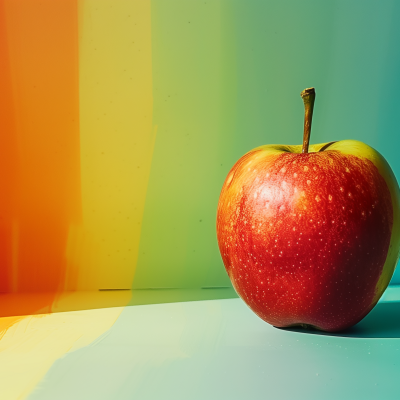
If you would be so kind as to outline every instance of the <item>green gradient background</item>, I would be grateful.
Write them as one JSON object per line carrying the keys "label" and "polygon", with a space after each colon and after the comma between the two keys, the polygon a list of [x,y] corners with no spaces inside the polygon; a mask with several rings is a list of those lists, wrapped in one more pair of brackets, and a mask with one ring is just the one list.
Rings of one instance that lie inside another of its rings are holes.
{"label": "green gradient background", "polygon": [[[223,181],[234,162],[246,152],[259,145],[273,143],[300,144],[302,136],[303,110],[300,91],[306,87],[315,86],[317,93],[311,143],[317,143],[345,139],[362,140],[385,155],[398,178],[400,174],[400,161],[397,155],[400,138],[399,100],[400,78],[399,23],[400,3],[395,1],[305,1],[221,0],[217,1],[153,0],[152,5],[152,41],[154,112],[153,123],[158,128],[145,207],[137,267],[133,288],[231,286],[222,264],[216,242],[215,223],[217,202]],[[398,269],[391,283],[400,283],[400,273]]]}

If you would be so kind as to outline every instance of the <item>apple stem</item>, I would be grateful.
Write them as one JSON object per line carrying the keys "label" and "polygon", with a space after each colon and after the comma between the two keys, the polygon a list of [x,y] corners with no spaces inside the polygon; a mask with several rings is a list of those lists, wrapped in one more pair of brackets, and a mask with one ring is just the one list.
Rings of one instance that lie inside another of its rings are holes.
{"label": "apple stem", "polygon": [[301,92],[301,96],[303,100],[305,109],[304,128],[303,142],[302,153],[308,153],[310,135],[311,131],[311,127],[313,112],[315,97],[315,88],[307,88]]}

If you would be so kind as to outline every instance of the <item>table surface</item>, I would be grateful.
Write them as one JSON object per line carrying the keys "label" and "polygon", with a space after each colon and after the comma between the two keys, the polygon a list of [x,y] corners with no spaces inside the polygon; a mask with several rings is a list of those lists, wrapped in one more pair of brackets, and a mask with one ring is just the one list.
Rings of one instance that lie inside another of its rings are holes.
{"label": "table surface", "polygon": [[[23,397],[32,400],[83,400],[172,399],[176,400],[265,399],[352,399],[397,399],[400,373],[400,287],[390,287],[376,307],[362,322],[347,332],[339,334],[325,334],[315,331],[298,331],[277,329],[264,322],[248,309],[241,299],[225,299],[131,306],[109,309],[64,312],[47,317],[47,339],[31,343],[46,318],[37,319],[30,331],[28,325],[17,327],[7,340],[11,343],[1,355],[9,354],[9,358],[0,358],[0,370],[6,372],[5,361],[14,359],[22,380],[24,368],[30,371],[36,367],[35,359],[26,359],[28,351],[37,351],[37,357],[41,356],[51,344],[54,336],[58,340],[65,333],[65,341],[75,335],[74,343],[79,342],[79,333],[68,327],[72,318],[79,319],[92,326],[93,316],[104,323],[102,334],[94,340],[90,339],[79,346],[71,344],[58,359],[51,361],[39,382],[28,381]],[[0,396],[4,400],[14,399],[10,390],[8,397]],[[18,373],[12,375],[18,382]],[[107,317],[111,322],[107,328]]]}

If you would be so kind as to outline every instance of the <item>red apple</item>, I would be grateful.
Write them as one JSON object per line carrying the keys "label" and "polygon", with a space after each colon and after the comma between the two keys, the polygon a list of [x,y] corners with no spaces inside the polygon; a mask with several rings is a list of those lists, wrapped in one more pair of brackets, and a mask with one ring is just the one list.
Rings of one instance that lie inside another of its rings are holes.
{"label": "red apple", "polygon": [[303,146],[265,145],[250,151],[237,161],[226,178],[219,200],[217,218],[217,238],[225,268],[237,293],[254,312],[265,321],[277,327],[300,326],[333,332],[345,329],[357,323],[371,311],[388,285],[398,260],[400,244],[400,205],[399,188],[395,177],[387,162],[378,152],[362,142],[347,140],[308,146],[315,93],[312,87],[302,92],[306,113]]}

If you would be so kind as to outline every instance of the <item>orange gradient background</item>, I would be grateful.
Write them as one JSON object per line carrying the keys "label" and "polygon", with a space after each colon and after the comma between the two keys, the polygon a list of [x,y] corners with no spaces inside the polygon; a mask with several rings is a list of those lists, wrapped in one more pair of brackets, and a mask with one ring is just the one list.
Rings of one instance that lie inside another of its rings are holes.
{"label": "orange gradient background", "polygon": [[[55,293],[63,288],[67,265],[65,254],[69,226],[82,221],[80,185],[78,61],[78,13],[76,1],[65,0],[34,2],[28,0],[6,1],[0,1],[1,24],[0,47],[2,63],[0,72],[1,86],[6,89],[1,91],[1,122],[3,133],[1,137],[0,174],[2,191],[0,208],[1,216],[0,261],[1,265],[0,292],[44,292],[48,295],[30,297],[29,310],[24,303],[24,312],[49,311]],[[14,310],[3,309],[3,303],[0,307],[0,315],[11,315]],[[20,305],[13,302],[12,307],[16,312]]]}
{"label": "orange gradient background", "polygon": [[[43,1],[19,0],[0,0],[0,123],[2,130],[0,141],[0,316],[11,316],[124,305],[128,304],[139,248],[139,240],[156,131],[152,121],[152,87],[150,1],[146,1],[48,0]],[[125,290],[110,297],[103,289]],[[110,25],[108,30],[103,28],[106,21]]]}

